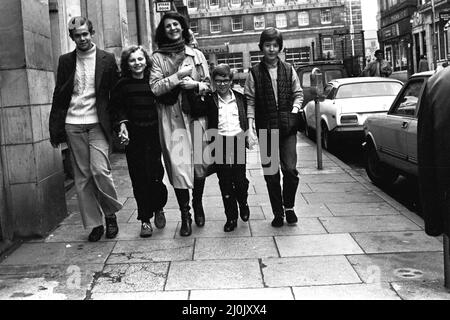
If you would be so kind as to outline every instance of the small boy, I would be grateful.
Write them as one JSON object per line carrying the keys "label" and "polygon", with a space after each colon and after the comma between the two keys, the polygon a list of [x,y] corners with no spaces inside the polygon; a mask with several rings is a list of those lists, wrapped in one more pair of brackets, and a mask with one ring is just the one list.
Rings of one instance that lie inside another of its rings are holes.
{"label": "small boy", "polygon": [[209,129],[217,129],[215,146],[219,146],[215,151],[216,160],[215,164],[225,210],[227,221],[224,227],[224,232],[231,232],[237,227],[238,211],[239,204],[239,215],[244,222],[249,220],[250,211],[247,203],[249,182],[246,177],[245,133],[247,130],[247,108],[244,96],[238,92],[231,89],[233,75],[230,68],[227,64],[219,64],[212,72],[212,78],[216,91],[207,97],[208,105],[207,115],[208,119]]}
{"label": "small boy", "polygon": [[[299,122],[298,113],[302,105],[303,93],[297,74],[291,65],[280,60],[278,56],[283,47],[283,40],[281,32],[275,28],[268,28],[261,33],[259,47],[264,55],[260,63],[252,67],[247,78],[244,90],[248,106],[249,140],[256,141],[256,135],[260,136],[262,130],[267,130],[267,149],[270,156],[270,163],[265,163],[261,154],[261,160],[274,218],[272,222],[272,227],[282,227],[284,223],[284,214],[288,224],[296,224],[298,219],[294,211],[295,203],[295,197],[299,182],[298,173],[296,169],[297,159],[296,147],[297,139],[297,129]],[[280,185],[280,175],[278,161],[280,161],[283,178],[283,191]],[[278,150],[269,150],[274,142],[277,142]],[[269,168],[273,167],[276,160],[276,173],[269,172]],[[279,141],[274,141],[270,139],[278,139],[273,130],[279,130]]]}

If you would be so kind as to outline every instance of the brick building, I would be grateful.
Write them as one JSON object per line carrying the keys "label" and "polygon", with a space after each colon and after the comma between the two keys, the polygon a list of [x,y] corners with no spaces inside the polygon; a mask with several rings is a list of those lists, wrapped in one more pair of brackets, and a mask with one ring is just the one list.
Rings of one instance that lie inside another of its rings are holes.
{"label": "brick building", "polygon": [[[276,27],[282,31],[285,43],[282,58],[295,65],[316,60],[336,59],[343,60],[352,56],[364,57],[360,0],[335,0],[331,1],[307,0],[188,0],[187,4],[190,21],[190,26],[196,35],[200,47],[211,64],[228,63],[237,73],[237,79],[243,80],[248,69],[261,59],[261,53],[258,47],[259,37],[262,31],[268,27]],[[350,34],[350,22],[353,22],[353,34]]]}

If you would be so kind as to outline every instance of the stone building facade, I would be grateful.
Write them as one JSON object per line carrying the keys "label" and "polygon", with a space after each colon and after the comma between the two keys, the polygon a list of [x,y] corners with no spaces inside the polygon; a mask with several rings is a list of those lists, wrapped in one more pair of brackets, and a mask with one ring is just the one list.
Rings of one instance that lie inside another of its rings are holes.
{"label": "stone building facade", "polygon": [[[74,44],[68,35],[67,24],[72,16],[84,15],[92,21],[95,31],[94,41],[99,48],[115,53],[118,60],[123,48],[130,44],[141,44],[152,52],[153,46],[153,31],[159,21],[160,13],[155,13],[155,1],[143,0],[2,0],[2,9],[0,13],[0,113],[0,253],[15,237],[28,237],[43,236],[58,224],[67,214],[64,183],[65,179],[63,160],[66,146],[54,150],[49,143],[48,123],[55,81],[55,73],[59,56],[74,49]],[[176,8],[174,2],[171,7]]]}
{"label": "stone building facade", "polygon": [[[210,63],[228,63],[237,73],[236,78],[241,82],[245,79],[247,70],[260,60],[262,55],[258,47],[259,38],[262,31],[268,27],[276,27],[282,31],[286,48],[280,57],[295,65],[316,60],[325,60],[329,59],[342,60],[352,56],[352,47],[355,56],[364,57],[360,0],[299,0],[295,1],[289,0],[188,0],[187,3],[191,29],[193,30],[199,43],[199,47],[204,53]],[[350,36],[350,19],[351,15],[353,19],[353,34]],[[353,10],[349,10],[350,3]]]}

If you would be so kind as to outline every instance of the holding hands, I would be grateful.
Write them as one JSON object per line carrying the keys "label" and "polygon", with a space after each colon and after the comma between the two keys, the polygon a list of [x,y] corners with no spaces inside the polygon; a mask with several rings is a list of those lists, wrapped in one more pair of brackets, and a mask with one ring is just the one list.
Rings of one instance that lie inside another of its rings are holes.
{"label": "holding hands", "polygon": [[120,128],[120,130],[118,136],[120,139],[120,143],[126,146],[128,145],[130,140],[129,137],[128,131],[125,123],[121,123]]}

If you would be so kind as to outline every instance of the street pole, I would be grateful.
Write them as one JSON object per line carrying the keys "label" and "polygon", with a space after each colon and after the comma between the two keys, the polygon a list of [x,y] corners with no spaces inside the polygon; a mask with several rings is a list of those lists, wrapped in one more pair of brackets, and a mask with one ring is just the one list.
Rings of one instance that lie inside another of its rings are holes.
{"label": "street pole", "polygon": [[350,33],[351,37],[352,51],[352,59],[355,55],[355,51],[354,36],[354,28],[353,21],[352,8],[352,4],[353,0],[349,0],[350,6]]}
{"label": "street pole", "polygon": [[444,244],[443,242],[444,250],[444,277],[445,287],[448,289],[450,289],[450,255],[449,242],[449,238],[445,233],[443,237],[444,239]]}
{"label": "street pole", "polygon": [[322,154],[322,137],[321,122],[320,107],[320,103],[318,95],[315,99],[315,106],[316,136],[317,156],[317,167],[318,171],[323,169]]}
{"label": "street pole", "polygon": [[435,14],[435,4],[434,0],[431,0],[432,12],[432,18],[433,30],[433,34],[431,38],[432,43],[433,57],[433,62],[434,70],[438,69],[437,68],[437,57],[436,38],[436,33]]}

